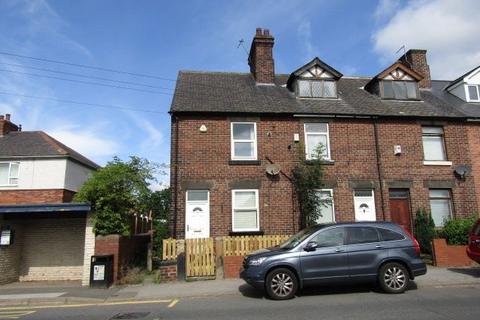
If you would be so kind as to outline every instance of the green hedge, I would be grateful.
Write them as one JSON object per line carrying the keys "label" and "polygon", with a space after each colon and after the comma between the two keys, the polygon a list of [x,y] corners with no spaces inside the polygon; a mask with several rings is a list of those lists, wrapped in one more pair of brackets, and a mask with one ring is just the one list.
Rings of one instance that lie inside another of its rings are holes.
{"label": "green hedge", "polygon": [[443,229],[438,231],[438,236],[446,239],[449,245],[464,245],[468,244],[468,236],[469,232],[478,218],[476,215],[474,215],[468,218],[450,219],[445,222]]}
{"label": "green hedge", "polygon": [[435,235],[435,227],[434,222],[429,212],[422,208],[417,210],[415,220],[415,237],[419,243],[421,252],[428,254],[432,254],[432,241]]}

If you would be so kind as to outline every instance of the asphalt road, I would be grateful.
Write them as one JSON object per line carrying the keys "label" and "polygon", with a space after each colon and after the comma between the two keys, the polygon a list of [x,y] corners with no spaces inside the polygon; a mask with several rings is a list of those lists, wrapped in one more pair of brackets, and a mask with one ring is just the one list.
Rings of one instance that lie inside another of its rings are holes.
{"label": "asphalt road", "polygon": [[112,319],[138,319],[142,320],[179,319],[283,319],[293,320],[298,319],[402,319],[453,319],[457,320],[468,319],[477,319],[480,312],[480,287],[434,287],[418,289],[414,288],[401,295],[390,295],[377,292],[369,287],[333,287],[319,290],[307,289],[300,296],[288,301],[270,301],[246,285],[239,287],[239,294],[235,295],[213,296],[159,301],[155,303],[140,304],[136,303],[96,306],[42,306],[38,308],[0,309],[0,319],[42,319],[46,320],[69,319],[107,320]]}

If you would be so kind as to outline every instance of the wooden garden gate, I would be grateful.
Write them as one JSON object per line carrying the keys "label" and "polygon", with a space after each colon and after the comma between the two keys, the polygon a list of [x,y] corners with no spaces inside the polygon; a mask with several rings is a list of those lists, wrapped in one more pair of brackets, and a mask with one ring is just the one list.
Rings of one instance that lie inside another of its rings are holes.
{"label": "wooden garden gate", "polygon": [[214,238],[200,238],[198,239],[185,239],[185,250],[186,272],[187,277],[215,277],[215,255]]}

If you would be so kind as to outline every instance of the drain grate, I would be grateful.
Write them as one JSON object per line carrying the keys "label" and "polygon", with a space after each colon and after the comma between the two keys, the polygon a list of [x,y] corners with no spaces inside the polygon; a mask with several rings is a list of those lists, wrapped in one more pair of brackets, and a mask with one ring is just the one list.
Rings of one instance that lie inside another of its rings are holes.
{"label": "drain grate", "polygon": [[133,313],[119,313],[112,317],[110,320],[123,319],[139,319],[144,318],[149,315],[149,312],[135,312]]}

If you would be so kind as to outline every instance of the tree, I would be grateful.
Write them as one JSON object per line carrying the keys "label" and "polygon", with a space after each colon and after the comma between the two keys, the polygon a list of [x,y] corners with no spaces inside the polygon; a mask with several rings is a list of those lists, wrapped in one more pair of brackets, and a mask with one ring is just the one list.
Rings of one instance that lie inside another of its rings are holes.
{"label": "tree", "polygon": [[73,200],[81,202],[85,201],[91,204],[94,215],[94,232],[98,235],[117,234],[126,235],[130,234],[130,221],[132,213],[147,213],[152,202],[151,197],[152,191],[149,189],[150,183],[156,181],[154,176],[160,166],[145,159],[132,156],[129,161],[125,162],[116,157],[105,166],[96,171],[85,183],[75,196]]}
{"label": "tree", "polygon": [[311,160],[305,161],[305,156],[304,147],[300,145],[298,149],[299,157],[297,164],[292,171],[293,181],[300,208],[302,228],[308,226],[316,224],[317,219],[322,216],[321,208],[326,206],[332,201],[329,199],[323,199],[318,191],[322,187],[323,171],[323,145],[319,144],[314,151]]}
{"label": "tree", "polygon": [[153,244],[152,242],[153,254],[155,256],[160,257],[162,253],[162,240],[168,237],[169,235],[168,223],[170,214],[171,193],[169,188],[159,191],[153,192],[150,198],[150,207],[152,208],[153,216]]}

